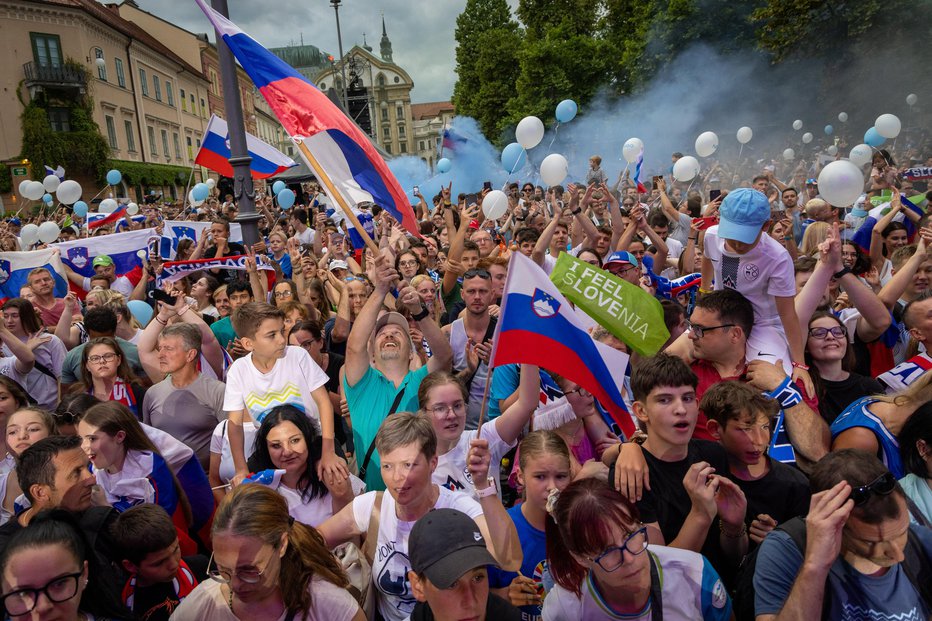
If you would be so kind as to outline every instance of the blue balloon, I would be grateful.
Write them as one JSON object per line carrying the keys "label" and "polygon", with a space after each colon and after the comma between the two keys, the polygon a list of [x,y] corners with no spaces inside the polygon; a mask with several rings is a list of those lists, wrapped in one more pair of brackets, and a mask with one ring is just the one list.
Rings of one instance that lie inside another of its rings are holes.
{"label": "blue balloon", "polygon": [[556,108],[556,119],[561,123],[566,123],[574,119],[578,111],[578,105],[572,100],[567,99],[560,102]]}
{"label": "blue balloon", "polygon": [[153,308],[145,302],[140,300],[132,300],[127,302],[127,306],[134,318],[143,326],[147,325],[154,313]]}
{"label": "blue balloon", "polygon": [[52,194],[45,193],[42,198],[43,202],[47,204],[52,204],[54,199],[51,195]]}
{"label": "blue balloon", "polygon": [[824,131],[826,135],[832,135],[834,131],[834,130],[833,126],[829,124],[825,126]]}
{"label": "blue balloon", "polygon": [[525,149],[518,142],[512,142],[503,149],[501,156],[501,162],[504,169],[510,174],[522,168],[525,164],[527,160]]}
{"label": "blue balloon", "polygon": [[441,158],[437,163],[437,168],[438,172],[443,173],[449,172],[452,167],[452,162],[447,158]]}
{"label": "blue balloon", "polygon": [[864,143],[872,147],[879,147],[885,142],[885,138],[878,133],[875,127],[870,127],[872,128],[868,129],[864,136]]}
{"label": "blue balloon", "polygon": [[116,185],[120,183],[122,179],[122,175],[120,171],[115,169],[113,169],[107,172],[106,178],[108,185]]}
{"label": "blue balloon", "polygon": [[192,192],[192,197],[197,201],[202,201],[207,199],[209,195],[210,190],[206,183],[198,183],[193,187]]}
{"label": "blue balloon", "polygon": [[86,216],[88,212],[88,205],[83,201],[77,201],[73,206],[73,211],[74,215],[82,218]]}
{"label": "blue balloon", "polygon": [[277,196],[282,190],[286,189],[286,185],[284,181],[279,180],[274,182],[272,188],[273,194]]}
{"label": "blue balloon", "polygon": [[277,198],[280,207],[284,209],[289,209],[294,205],[296,197],[295,193],[291,190],[287,188],[278,193]]}

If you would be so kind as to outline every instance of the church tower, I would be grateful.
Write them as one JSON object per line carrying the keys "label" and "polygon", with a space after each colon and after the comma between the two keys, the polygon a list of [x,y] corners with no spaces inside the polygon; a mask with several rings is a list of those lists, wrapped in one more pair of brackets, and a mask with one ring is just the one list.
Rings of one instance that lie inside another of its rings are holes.
{"label": "church tower", "polygon": [[392,54],[392,46],[387,34],[385,25],[384,14],[382,16],[382,24],[383,30],[380,45],[380,52],[382,59],[389,63],[393,63]]}

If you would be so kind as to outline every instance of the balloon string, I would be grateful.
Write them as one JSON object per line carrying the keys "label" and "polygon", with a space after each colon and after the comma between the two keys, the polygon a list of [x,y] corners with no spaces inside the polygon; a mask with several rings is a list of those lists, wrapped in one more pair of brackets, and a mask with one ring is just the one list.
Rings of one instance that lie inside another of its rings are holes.
{"label": "balloon string", "polygon": [[549,145],[548,146],[548,155],[551,151],[551,149],[554,142],[557,136],[558,130],[560,125],[560,121],[557,121],[554,127],[554,132],[553,137]]}

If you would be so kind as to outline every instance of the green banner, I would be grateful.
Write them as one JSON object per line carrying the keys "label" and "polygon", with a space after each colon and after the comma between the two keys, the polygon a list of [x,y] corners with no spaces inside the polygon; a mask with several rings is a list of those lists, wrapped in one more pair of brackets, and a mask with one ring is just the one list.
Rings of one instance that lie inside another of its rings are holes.
{"label": "green banner", "polygon": [[658,300],[639,287],[564,252],[560,254],[550,278],[560,291],[581,310],[639,354],[649,356],[657,353],[670,336],[665,326],[663,310]]}

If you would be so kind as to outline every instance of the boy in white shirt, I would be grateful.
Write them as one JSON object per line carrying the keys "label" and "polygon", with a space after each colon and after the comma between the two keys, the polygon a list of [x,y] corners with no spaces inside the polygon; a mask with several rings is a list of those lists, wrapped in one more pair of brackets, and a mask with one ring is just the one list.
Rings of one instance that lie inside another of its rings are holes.
{"label": "boy in white shirt", "polygon": [[793,263],[788,251],[766,233],[771,217],[769,200],[762,192],[749,188],[739,188],[729,193],[720,206],[720,223],[707,230],[704,242],[701,293],[728,288],[741,292],[752,304],[755,317],[754,327],[747,339],[746,360],[765,359],[771,362],[782,360],[786,373],[792,375],[793,382],[801,378],[808,393],[815,394],[804,358],[804,343],[794,303],[795,287]]}
{"label": "boy in white shirt", "polygon": [[249,473],[246,463],[243,421],[253,421],[257,428],[269,410],[278,405],[290,404],[304,411],[307,416],[316,420],[320,426],[323,443],[322,455],[318,465],[318,475],[321,480],[346,479],[349,475],[345,462],[336,456],[335,449],[333,411],[326,385],[328,377],[303,348],[286,346],[284,331],[284,317],[282,311],[265,302],[250,302],[236,309],[231,319],[242,345],[250,354],[235,361],[229,368],[224,399],[224,409],[228,414],[228,434],[235,471],[234,484],[240,483]]}

